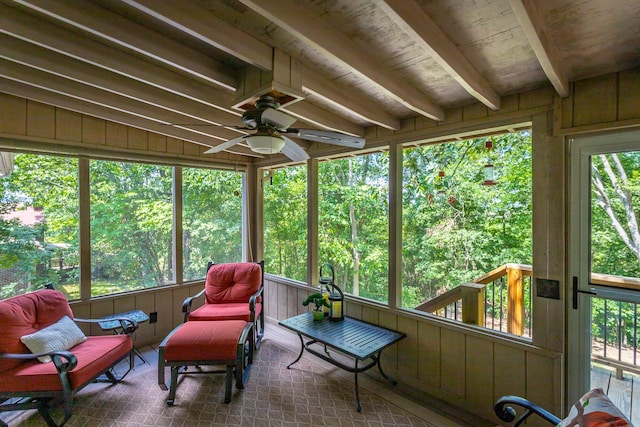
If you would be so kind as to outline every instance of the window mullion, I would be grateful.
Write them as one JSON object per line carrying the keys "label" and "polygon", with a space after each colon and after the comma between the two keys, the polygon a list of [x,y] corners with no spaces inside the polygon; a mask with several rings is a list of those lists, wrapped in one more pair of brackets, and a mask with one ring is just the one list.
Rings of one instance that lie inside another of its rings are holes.
{"label": "window mullion", "polygon": [[78,162],[79,214],[79,240],[80,262],[80,300],[87,300],[91,298],[91,255],[90,214],[90,186],[89,159],[80,157]]}

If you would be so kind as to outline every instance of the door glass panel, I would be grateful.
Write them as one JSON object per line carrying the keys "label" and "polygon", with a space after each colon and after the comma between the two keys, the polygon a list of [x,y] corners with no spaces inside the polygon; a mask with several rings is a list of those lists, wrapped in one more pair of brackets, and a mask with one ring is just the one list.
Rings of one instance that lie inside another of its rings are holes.
{"label": "door glass panel", "polygon": [[640,233],[638,225],[640,208],[640,151],[597,154],[591,157],[591,174],[590,261],[591,285],[595,287],[598,296],[591,298],[591,388],[601,387],[613,398],[619,396],[625,407],[624,396],[629,393],[629,386],[640,384],[633,370],[638,370],[638,291],[640,287]]}

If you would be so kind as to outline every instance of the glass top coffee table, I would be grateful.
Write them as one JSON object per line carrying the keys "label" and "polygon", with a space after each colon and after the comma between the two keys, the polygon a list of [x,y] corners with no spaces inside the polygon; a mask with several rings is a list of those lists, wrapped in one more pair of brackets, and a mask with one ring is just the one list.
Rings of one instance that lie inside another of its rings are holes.
{"label": "glass top coffee table", "polygon": [[[341,321],[332,321],[327,319],[320,321],[314,321],[311,311],[303,314],[280,321],[279,324],[297,333],[301,342],[301,351],[297,358],[286,367],[289,368],[300,360],[305,350],[314,355],[342,369],[355,374],[355,390],[358,413],[361,409],[358,387],[358,373],[363,372],[377,365],[381,374],[386,380],[395,385],[396,381],[388,377],[384,372],[380,363],[380,357],[383,350],[406,337],[406,334],[348,317]],[[328,347],[354,359],[353,367],[331,357]],[[319,344],[324,347],[324,353],[310,346],[314,344]],[[359,366],[359,362],[369,360],[365,365]],[[306,342],[303,336],[309,338]]]}

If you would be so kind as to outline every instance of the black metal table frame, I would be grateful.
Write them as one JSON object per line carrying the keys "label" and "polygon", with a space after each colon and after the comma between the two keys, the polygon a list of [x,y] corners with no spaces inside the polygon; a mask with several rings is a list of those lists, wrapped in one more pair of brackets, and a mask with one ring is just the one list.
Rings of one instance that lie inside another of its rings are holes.
{"label": "black metal table frame", "polygon": [[[354,385],[358,412],[362,411],[359,394],[358,377],[358,373],[366,371],[377,365],[380,373],[385,379],[393,385],[398,384],[395,380],[386,375],[381,366],[381,354],[383,350],[406,336],[405,334],[391,331],[373,324],[367,324],[372,328],[376,328],[397,334],[396,338],[387,342],[364,357],[360,357],[334,344],[329,343],[314,335],[308,331],[302,331],[280,321],[280,324],[297,333],[301,343],[301,349],[299,354],[295,360],[287,365],[287,370],[302,358],[305,350],[319,358],[350,373],[354,373]],[[354,359],[354,366],[347,365],[333,358],[329,352],[327,346],[343,355]],[[324,346],[324,354],[311,347],[314,343]],[[359,361],[364,361],[370,359],[372,360],[364,366],[358,366]],[[310,338],[306,343],[303,336]],[[330,320],[324,320],[321,322],[330,322]],[[312,314],[308,313],[309,317]],[[363,323],[367,322],[357,321]],[[306,314],[300,315],[305,316]]]}
{"label": "black metal table frame", "polygon": [[[134,320],[138,323],[142,323],[149,320],[149,316],[142,310],[136,309],[129,311],[107,316],[100,318],[98,324],[103,331],[111,330],[115,334],[119,335],[125,333],[118,319],[123,318]],[[148,363],[147,361],[137,348],[134,347],[134,353],[140,358],[143,363]]]}

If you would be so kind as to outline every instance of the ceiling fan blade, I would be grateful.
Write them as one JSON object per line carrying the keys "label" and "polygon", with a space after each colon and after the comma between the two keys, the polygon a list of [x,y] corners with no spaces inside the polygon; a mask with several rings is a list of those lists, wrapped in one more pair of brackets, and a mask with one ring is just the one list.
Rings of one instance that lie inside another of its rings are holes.
{"label": "ceiling fan blade", "polygon": [[260,119],[262,123],[274,126],[280,130],[285,130],[290,126],[297,121],[297,119],[282,112],[273,108],[268,108],[261,112],[261,119]]}
{"label": "ceiling fan blade", "polygon": [[296,129],[292,128],[283,133],[287,135],[294,136],[303,139],[320,142],[354,148],[362,148],[365,144],[365,139],[361,137],[356,137],[338,132],[310,129]]}
{"label": "ceiling fan blade", "polygon": [[211,148],[204,152],[204,154],[208,154],[217,153],[226,149],[232,146],[244,141],[249,135],[242,135],[244,136],[237,137],[222,143]]}
{"label": "ceiling fan blade", "polygon": [[285,142],[285,145],[281,151],[281,153],[288,157],[293,161],[304,161],[310,158],[306,151],[301,147],[289,138],[281,135]]}

